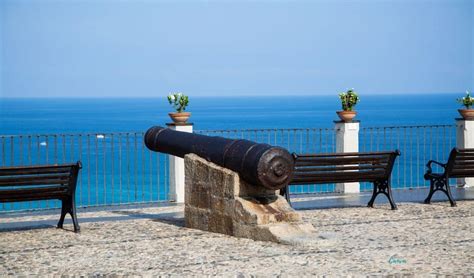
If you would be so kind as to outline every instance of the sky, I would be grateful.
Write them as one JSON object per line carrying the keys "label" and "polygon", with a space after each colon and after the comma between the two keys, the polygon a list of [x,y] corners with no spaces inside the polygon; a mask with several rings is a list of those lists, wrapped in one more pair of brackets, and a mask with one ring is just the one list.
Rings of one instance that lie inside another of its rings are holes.
{"label": "sky", "polygon": [[439,0],[293,1],[256,1],[66,0],[0,0],[0,97],[161,97],[171,92],[182,92],[191,96],[314,95],[336,94],[348,88],[354,88],[361,94],[431,94],[474,90],[474,0]]}

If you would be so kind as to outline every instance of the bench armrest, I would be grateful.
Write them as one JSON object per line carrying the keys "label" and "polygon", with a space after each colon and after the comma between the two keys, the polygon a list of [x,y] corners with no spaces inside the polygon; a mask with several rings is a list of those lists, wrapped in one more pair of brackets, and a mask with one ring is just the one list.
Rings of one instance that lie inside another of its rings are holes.
{"label": "bench armrest", "polygon": [[432,164],[436,164],[444,168],[444,169],[446,168],[446,164],[441,163],[433,160],[430,160],[426,165],[427,169],[427,173],[432,173]]}

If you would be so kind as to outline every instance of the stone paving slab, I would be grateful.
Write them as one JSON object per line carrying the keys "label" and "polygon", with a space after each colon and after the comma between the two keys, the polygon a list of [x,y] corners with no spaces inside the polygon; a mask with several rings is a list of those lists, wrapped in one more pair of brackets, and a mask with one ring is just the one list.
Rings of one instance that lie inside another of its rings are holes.
{"label": "stone paving slab", "polygon": [[458,201],[458,207],[452,208],[446,203],[435,203],[431,205],[399,203],[399,211],[391,211],[388,205],[380,205],[373,209],[359,207],[307,210],[301,211],[304,220],[313,224],[318,232],[320,240],[304,246],[291,246],[232,237],[183,227],[183,206],[138,208],[101,211],[86,211],[78,214],[81,227],[81,234],[73,234],[70,222],[66,225],[67,231],[54,228],[59,214],[19,214],[3,215],[0,219],[0,276],[11,275],[155,275],[188,276],[215,275],[219,276],[254,275],[258,276],[349,275],[386,275],[390,274],[413,275],[445,274],[474,276],[474,201]]}

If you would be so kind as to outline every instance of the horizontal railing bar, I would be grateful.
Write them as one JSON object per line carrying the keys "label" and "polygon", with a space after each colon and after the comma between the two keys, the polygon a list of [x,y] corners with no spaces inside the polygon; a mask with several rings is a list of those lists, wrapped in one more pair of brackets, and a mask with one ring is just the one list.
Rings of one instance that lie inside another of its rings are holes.
{"label": "horizontal railing bar", "polygon": [[376,130],[391,129],[396,129],[401,128],[399,129],[418,128],[440,128],[455,127],[455,125],[451,124],[439,124],[437,125],[412,125],[392,126],[383,126],[365,127],[361,127],[360,130],[373,130],[378,129]]}
{"label": "horizontal railing bar", "polygon": [[[10,134],[0,135],[0,138],[6,137],[4,138],[37,137],[44,137],[67,136],[86,136],[109,135],[111,136],[143,134],[146,132],[144,131],[130,131],[128,132],[98,132],[76,133],[36,134]],[[334,128],[326,127],[324,128],[273,128],[251,129],[236,129],[208,130],[195,130],[194,133],[221,133],[244,132],[257,132],[280,131],[334,131]],[[455,125],[441,124],[435,125],[413,125],[391,126],[385,126],[363,127],[360,128],[361,131],[366,130],[398,129],[415,128],[440,128],[455,127]]]}
{"label": "horizontal railing bar", "polygon": [[0,135],[0,138],[13,138],[44,137],[63,137],[85,136],[83,137],[89,136],[93,136],[102,135],[109,136],[130,135],[143,134],[147,131],[139,131],[135,132],[110,132],[84,133],[64,133],[42,134],[24,134]]}
{"label": "horizontal railing bar", "polygon": [[[334,128],[326,127],[328,128],[282,128],[280,129],[276,128],[254,129],[234,129],[224,130],[226,129],[220,130],[196,130],[195,133],[221,133],[244,132],[250,132],[281,131],[334,131]],[[451,127],[455,127],[455,125],[449,125],[447,124],[443,125],[440,124],[436,125],[414,125],[392,126],[384,126],[364,127],[359,130],[366,130],[391,129],[402,128],[436,128]]]}
{"label": "horizontal railing bar", "polygon": [[239,129],[219,130],[196,130],[193,132],[198,133],[222,133],[243,132],[257,132],[278,131],[328,131],[334,131],[334,128],[328,128],[330,127],[326,128],[276,128],[254,129]]}

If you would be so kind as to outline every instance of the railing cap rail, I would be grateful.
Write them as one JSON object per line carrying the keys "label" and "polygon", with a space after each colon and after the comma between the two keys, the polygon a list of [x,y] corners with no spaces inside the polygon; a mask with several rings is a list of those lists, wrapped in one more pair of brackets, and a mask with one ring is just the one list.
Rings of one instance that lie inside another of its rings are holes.
{"label": "railing cap rail", "polygon": [[[9,134],[1,135],[0,133],[0,138],[6,138],[51,137],[63,137],[86,136],[96,136],[100,135],[109,136],[116,136],[131,135],[144,134],[144,131],[123,131],[121,132],[100,132],[68,133],[34,134]],[[311,128],[271,128],[249,129],[227,129],[217,130],[195,130],[194,133],[226,133],[259,132],[280,132],[315,131],[332,131],[335,129],[332,127],[324,127],[318,128],[315,127]],[[383,126],[361,127],[361,130],[373,130],[396,129],[421,128],[451,128],[456,126],[453,124],[433,124],[429,125],[412,125],[390,126]]]}
{"label": "railing cap rail", "polygon": [[101,135],[106,136],[132,135],[143,134],[146,132],[144,131],[132,131],[128,132],[96,132],[74,133],[58,133],[30,134],[16,134],[4,135],[0,134],[0,138],[17,138],[22,137],[20,138],[39,137],[65,137],[84,136],[82,137],[91,136],[97,136]]}

